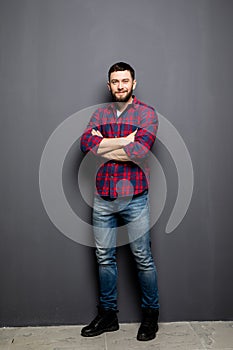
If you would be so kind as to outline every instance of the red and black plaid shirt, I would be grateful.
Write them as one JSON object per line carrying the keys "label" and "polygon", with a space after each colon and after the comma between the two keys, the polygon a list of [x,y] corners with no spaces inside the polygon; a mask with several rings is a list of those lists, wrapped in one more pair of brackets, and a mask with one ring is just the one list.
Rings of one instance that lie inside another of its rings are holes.
{"label": "red and black plaid shirt", "polygon": [[101,157],[102,163],[97,171],[96,180],[96,190],[99,195],[114,198],[121,196],[130,196],[139,194],[148,188],[149,172],[149,168],[146,159],[149,151],[153,145],[155,140],[158,127],[158,118],[154,108],[147,105],[134,97],[132,104],[128,105],[121,115],[117,118],[116,108],[114,103],[109,104],[96,110],[93,114],[88,125],[81,138],[81,150],[85,153],[90,151],[97,156],[98,146],[102,139],[101,137],[92,135],[92,129],[99,130],[104,138],[121,137],[125,137],[137,129],[138,130],[135,136],[135,141],[130,143],[123,148],[131,161],[124,162],[111,160],[107,161],[103,164],[103,158]]}

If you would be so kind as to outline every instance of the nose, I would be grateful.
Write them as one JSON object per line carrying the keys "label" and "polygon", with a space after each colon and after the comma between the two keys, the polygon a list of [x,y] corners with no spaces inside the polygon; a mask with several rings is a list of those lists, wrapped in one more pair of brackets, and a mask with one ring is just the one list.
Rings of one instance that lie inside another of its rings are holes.
{"label": "nose", "polygon": [[124,83],[120,82],[118,84],[118,90],[122,90],[123,88],[123,84]]}

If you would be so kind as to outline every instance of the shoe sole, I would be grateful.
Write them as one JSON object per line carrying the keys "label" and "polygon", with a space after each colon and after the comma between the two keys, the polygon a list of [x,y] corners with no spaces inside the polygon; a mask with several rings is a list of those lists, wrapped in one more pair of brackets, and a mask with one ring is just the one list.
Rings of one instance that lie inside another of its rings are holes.
{"label": "shoe sole", "polygon": [[152,340],[156,338],[156,333],[157,333],[159,328],[157,324],[156,330],[155,328],[155,333],[153,334],[149,337],[145,339],[144,337],[144,339],[137,336],[137,340],[140,341],[148,341]]}
{"label": "shoe sole", "polygon": [[100,335],[106,332],[111,332],[119,330],[119,326],[120,325],[116,326],[109,327],[103,330],[97,332],[97,331],[95,332],[90,334],[86,334],[81,332],[81,335],[84,337],[92,337]]}

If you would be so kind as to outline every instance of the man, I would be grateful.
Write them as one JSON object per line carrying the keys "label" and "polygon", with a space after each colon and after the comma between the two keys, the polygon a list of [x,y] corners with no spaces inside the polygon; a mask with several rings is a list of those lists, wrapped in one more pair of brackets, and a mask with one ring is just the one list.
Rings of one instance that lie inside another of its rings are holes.
{"label": "man", "polygon": [[150,235],[148,197],[148,181],[149,171],[146,159],[155,140],[158,126],[158,119],[154,109],[139,101],[133,94],[136,84],[134,69],[128,63],[118,62],[109,69],[108,76],[108,87],[114,102],[94,112],[88,125],[81,139],[81,148],[84,153],[91,151],[102,163],[97,173],[96,180],[96,192],[93,208],[93,227],[96,246],[96,255],[99,268],[99,296],[98,315],[90,324],[82,329],[81,334],[85,337],[91,337],[107,332],[119,330],[117,314],[117,275],[116,252],[116,233],[119,216],[127,227],[130,247],[136,263],[141,291],[142,322],[138,330],[137,339],[143,341],[154,339],[158,328],[159,303],[158,298],[157,274],[150,247]]}

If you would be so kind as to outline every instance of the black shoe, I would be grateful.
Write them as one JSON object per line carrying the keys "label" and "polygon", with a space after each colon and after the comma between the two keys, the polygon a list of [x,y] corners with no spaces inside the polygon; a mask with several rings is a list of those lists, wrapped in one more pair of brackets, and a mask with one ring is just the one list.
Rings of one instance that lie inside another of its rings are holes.
{"label": "black shoe", "polygon": [[81,331],[81,335],[85,337],[91,337],[99,335],[105,332],[110,332],[118,330],[119,328],[118,320],[117,315],[117,311],[115,310],[99,308],[99,310],[98,314],[94,320],[87,326],[82,329]]}
{"label": "black shoe", "polygon": [[158,321],[159,311],[158,309],[146,308],[144,309],[143,310],[143,319],[138,331],[137,338],[137,340],[142,341],[146,341],[154,339],[158,330]]}

